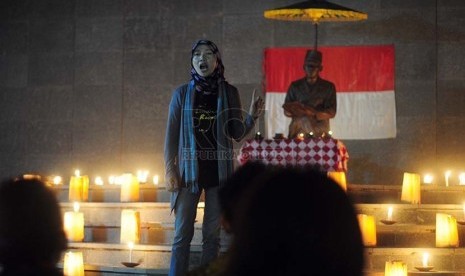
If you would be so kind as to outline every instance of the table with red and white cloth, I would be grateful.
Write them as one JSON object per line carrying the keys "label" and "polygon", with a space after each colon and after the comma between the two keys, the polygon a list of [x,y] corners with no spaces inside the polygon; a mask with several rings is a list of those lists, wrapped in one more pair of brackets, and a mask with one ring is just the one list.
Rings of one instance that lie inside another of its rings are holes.
{"label": "table with red and white cloth", "polygon": [[349,157],[347,150],[344,144],[339,140],[332,138],[325,137],[325,138],[286,139],[252,139],[245,141],[241,148],[237,159],[241,164],[245,164],[248,160],[260,160],[266,164],[281,165],[319,165],[327,171],[343,171],[347,172],[347,164]]}

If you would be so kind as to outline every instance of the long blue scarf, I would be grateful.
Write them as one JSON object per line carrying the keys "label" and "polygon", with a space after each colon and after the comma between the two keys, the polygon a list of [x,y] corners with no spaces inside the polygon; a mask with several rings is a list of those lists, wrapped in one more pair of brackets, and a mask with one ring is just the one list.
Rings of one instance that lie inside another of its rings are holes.
{"label": "long blue scarf", "polygon": [[[184,179],[187,186],[192,193],[200,193],[198,182],[198,163],[196,153],[196,146],[193,122],[193,107],[195,88],[195,84],[192,79],[188,86],[185,98],[182,118],[183,134],[183,143],[182,162],[184,162]],[[216,118],[217,131],[218,172],[220,187],[224,184],[226,180],[233,172],[233,147],[232,142],[228,136],[227,123],[229,119],[229,103],[226,88],[226,83],[221,81],[218,88],[217,119]]]}

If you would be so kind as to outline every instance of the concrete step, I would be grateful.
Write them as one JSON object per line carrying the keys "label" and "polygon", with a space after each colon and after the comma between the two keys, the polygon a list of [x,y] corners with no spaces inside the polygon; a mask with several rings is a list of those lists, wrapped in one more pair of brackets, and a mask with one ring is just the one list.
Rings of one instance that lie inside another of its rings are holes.
{"label": "concrete step", "polygon": [[[132,261],[142,263],[135,268],[131,269],[124,267],[121,262],[129,262],[129,250],[123,245],[117,244],[95,243],[71,243],[69,246],[71,250],[83,252],[84,262],[88,267],[100,267],[93,272],[98,275],[100,269],[104,273],[122,273],[121,275],[130,273],[139,274],[162,273],[152,275],[164,275],[169,268],[170,252],[171,248],[168,246],[144,245],[135,245],[132,255]],[[417,247],[413,248],[365,248],[365,269],[368,275],[383,275],[385,264],[387,260],[400,260],[407,264],[410,276],[419,273],[415,268],[422,265],[422,257],[424,252],[428,252],[430,256],[430,260],[428,264],[434,267],[435,275],[465,275],[465,248],[444,248]],[[190,265],[191,268],[198,266],[200,259],[200,253],[201,249],[200,245],[193,245],[191,248]],[[430,275],[424,273],[420,275]]]}
{"label": "concrete step", "polygon": [[371,215],[375,217],[377,222],[381,223],[381,220],[387,219],[387,214],[389,206],[393,208],[392,220],[393,220],[399,223],[425,225],[435,225],[436,219],[436,213],[445,213],[454,216],[459,221],[464,221],[465,217],[463,205],[453,204],[407,204],[403,203],[399,204],[386,203],[384,204],[355,204],[356,213]]}
{"label": "concrete step", "polygon": [[[402,186],[400,185],[383,185],[349,184],[348,187],[347,193],[354,203],[402,203],[400,199],[401,198]],[[465,204],[465,185],[457,185],[446,187],[447,186],[429,185],[421,185],[421,204]]]}
{"label": "concrete step", "polygon": [[[131,209],[139,211],[141,224],[141,244],[164,245],[168,245],[172,244],[174,231],[174,214],[171,213],[169,203],[150,203],[146,202],[128,203],[104,203],[82,202],[78,211],[83,213],[85,226],[84,231],[84,242],[111,243],[120,243],[121,217],[121,211],[124,209]],[[202,237],[201,232],[204,210],[204,205],[201,201],[198,205],[194,236],[192,243],[201,244]],[[70,211],[73,211],[73,203],[61,203],[62,213]],[[221,241],[222,245],[226,246],[230,240],[228,235],[223,230],[221,233]]]}
{"label": "concrete step", "polygon": [[[402,204],[355,204],[357,213],[375,216],[377,228],[377,247],[396,247],[435,246],[435,226],[436,213],[446,213],[454,216],[459,220],[463,220],[463,210],[461,205],[447,204],[424,204],[420,205]],[[114,243],[119,243],[119,239],[121,223],[121,210],[126,209],[133,209],[140,212],[141,228],[141,244],[168,245],[172,243],[174,227],[174,216],[170,210],[169,203],[152,203],[148,202],[126,203],[115,202],[105,203],[83,202],[80,206],[80,212],[84,213],[85,229],[85,242]],[[201,244],[201,228],[204,209],[202,201],[198,206],[193,242]],[[381,222],[387,217],[387,210],[389,206],[393,207],[393,219],[397,222],[392,225],[386,225]],[[465,248],[465,226],[458,224],[460,246]],[[62,212],[72,211],[73,203],[61,203]],[[228,237],[224,234],[222,241],[224,246],[230,243]]]}
{"label": "concrete step", "polygon": [[[130,274],[151,275],[166,275],[169,266],[174,218],[169,206],[170,193],[162,187],[146,184],[141,185],[139,202],[120,203],[120,187],[115,185],[98,186],[91,185],[89,191],[89,201],[80,203],[80,211],[84,213],[85,223],[85,240],[81,243],[69,243],[69,249],[83,251],[86,268],[86,275],[126,275]],[[366,248],[366,275],[384,275],[384,267],[386,260],[401,259],[409,265],[409,275],[420,275],[414,267],[421,263],[421,252],[428,251],[431,256],[431,263],[435,268],[434,275],[465,275],[465,226],[459,225],[459,238],[461,242],[459,248],[435,248],[435,214],[439,212],[453,215],[459,220],[464,220],[463,200],[465,199],[465,187],[459,186],[446,187],[430,186],[422,186],[422,204],[409,204],[400,202],[401,186],[363,185],[351,184],[348,188],[348,195],[354,201],[356,212],[376,216],[378,246]],[[126,268],[120,263],[129,260],[129,251],[126,245],[119,243],[121,213],[122,209],[134,209],[140,211],[141,227],[141,243],[136,245],[133,252],[133,260],[142,260],[142,264],[135,268]],[[194,237],[191,249],[191,268],[199,264],[201,250],[201,224],[203,220],[203,202],[198,206]],[[72,211],[74,205],[68,201],[68,190],[67,185],[53,187],[60,201],[63,212]],[[397,222],[392,225],[385,225],[380,221],[387,218],[388,206],[394,207],[393,219]],[[229,236],[222,234],[222,252],[226,250],[230,240]]]}
{"label": "concrete step", "polygon": [[[88,193],[89,197],[87,202],[121,202],[120,198],[121,192],[121,186],[117,185],[89,185]],[[139,191],[139,202],[169,202],[171,193],[166,190],[165,187],[160,186],[156,186],[152,184],[141,184]],[[69,185],[54,185],[50,187],[54,190],[57,197],[60,202],[69,202]]]}
{"label": "concrete step", "polygon": [[[68,250],[73,251],[79,251],[83,253],[84,263],[87,265],[103,267],[110,267],[116,269],[127,269],[121,262],[129,262],[130,258],[130,252],[127,245],[120,244],[98,243],[68,243]],[[171,245],[150,245],[136,244],[132,250],[131,261],[141,263],[133,270],[156,270],[158,274],[159,271],[168,271],[171,254]],[[201,249],[201,244],[191,244],[190,257],[190,268],[197,267],[200,263]],[[222,254],[226,252],[227,248],[223,247],[219,250]]]}
{"label": "concrete step", "polygon": [[[354,203],[403,203],[400,201],[402,185],[382,185],[348,184],[348,188],[347,193]],[[465,185],[461,186],[456,185],[447,187],[434,185],[421,185],[421,204],[461,204],[465,203]],[[120,191],[121,187],[117,185],[89,185],[89,197],[88,202],[120,202]],[[139,202],[169,202],[171,193],[166,190],[164,186],[156,186],[152,184],[142,184],[140,187],[140,197]],[[53,185],[51,187],[55,192],[60,202],[68,202],[68,185]]]}

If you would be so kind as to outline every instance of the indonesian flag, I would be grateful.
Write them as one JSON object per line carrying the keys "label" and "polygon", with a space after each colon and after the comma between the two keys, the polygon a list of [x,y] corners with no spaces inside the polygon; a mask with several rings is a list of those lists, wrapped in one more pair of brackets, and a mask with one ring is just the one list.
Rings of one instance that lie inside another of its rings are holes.
{"label": "indonesian flag", "polygon": [[[317,49],[323,53],[323,71],[319,73],[321,77],[334,83],[337,91],[337,112],[335,118],[330,120],[330,127],[334,137],[340,139],[373,139],[394,138],[396,134],[396,116],[394,86],[394,46],[355,46],[333,47],[321,47]],[[265,49],[264,60],[266,103],[266,109],[267,115],[265,125],[267,137],[272,137],[276,133],[282,133],[287,137],[290,118],[284,116],[282,107],[288,87],[292,81],[304,77],[303,64],[307,48],[269,48]]]}

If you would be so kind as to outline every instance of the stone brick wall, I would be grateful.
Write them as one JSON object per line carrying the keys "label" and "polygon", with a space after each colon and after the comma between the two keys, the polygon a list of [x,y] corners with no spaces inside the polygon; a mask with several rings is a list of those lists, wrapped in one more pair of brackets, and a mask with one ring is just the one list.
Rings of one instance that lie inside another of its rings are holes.
{"label": "stone brick wall", "polygon": [[[272,21],[263,17],[264,10],[287,5],[299,1],[201,0],[20,0],[2,0],[0,8],[0,175],[5,176],[28,172],[69,175],[77,168],[90,175],[99,174],[103,175],[146,168],[152,172],[163,174],[163,146],[167,109],[172,90],[189,79],[190,46],[197,38],[207,38],[217,43],[223,55],[227,79],[240,89],[244,105],[248,106],[253,89],[262,89],[262,50],[268,47],[313,45],[313,26],[305,22]],[[465,2],[458,0],[340,0],[335,3],[368,13],[366,22],[322,23],[319,28],[319,46],[393,44],[396,51],[396,94],[398,135],[396,139],[345,141],[350,153],[348,180],[352,184],[400,184],[403,171],[418,172],[430,171],[441,173],[447,168],[465,170],[465,146],[462,141],[465,133],[465,33],[464,22]]]}

